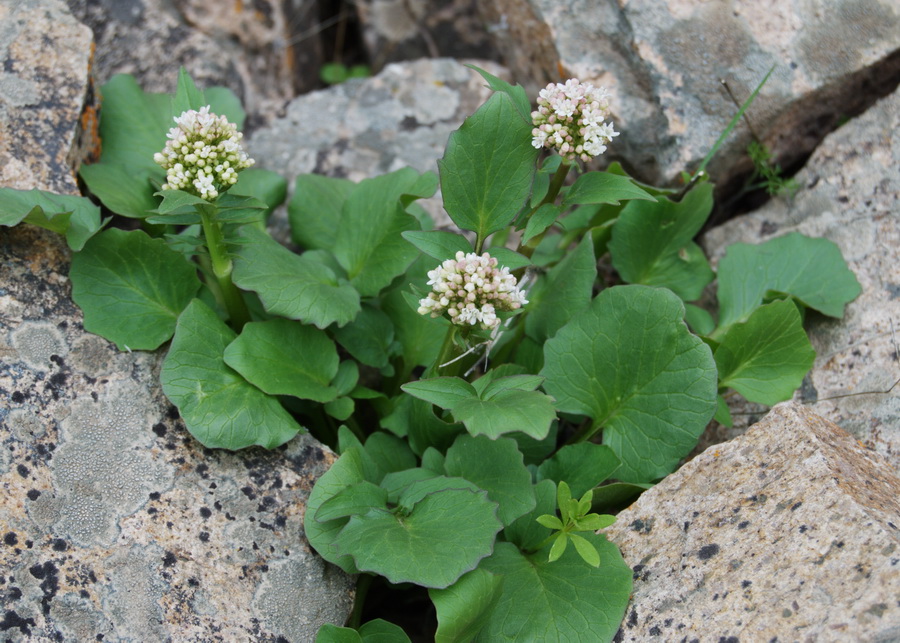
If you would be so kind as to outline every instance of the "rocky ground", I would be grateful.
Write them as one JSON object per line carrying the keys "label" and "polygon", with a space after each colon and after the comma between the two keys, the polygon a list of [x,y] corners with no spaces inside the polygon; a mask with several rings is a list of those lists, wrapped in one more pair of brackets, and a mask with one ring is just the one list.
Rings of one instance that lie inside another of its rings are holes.
{"label": "rocky ground", "polygon": [[[864,289],[840,321],[810,318],[808,328],[819,357],[795,401],[772,410],[748,406],[737,413],[735,429],[711,425],[703,443],[707,450],[639,499],[608,532],[635,571],[635,592],[619,640],[757,640],[886,641],[900,639],[900,385],[896,331],[900,331],[898,208],[900,152],[900,9],[888,0],[702,2],[694,0],[367,0],[354,3],[297,0],[212,3],[195,0],[0,0],[0,186],[78,193],[72,167],[94,150],[96,88],[117,72],[133,73],[147,91],[171,91],[180,64],[202,84],[225,84],[242,97],[250,115],[248,145],[260,164],[288,176],[312,171],[357,180],[408,165],[433,170],[448,135],[488,95],[479,78],[459,63],[468,59],[529,89],[573,75],[611,88],[617,129],[615,157],[645,181],[671,183],[701,160],[737,109],[720,81],[742,102],[773,65],[773,74],[743,124],[736,129],[710,167],[725,209],[701,241],[715,263],[730,242],[758,242],[795,230],[837,242]],[[213,453],[189,438],[156,384],[160,355],[122,352],[85,331],[69,293],[67,249],[53,235],[32,229],[0,229],[0,633],[8,640],[311,640],[322,622],[343,622],[352,604],[353,579],[318,560],[301,534],[305,497],[335,456],[308,438],[275,452]],[[751,168],[744,150],[755,134],[801,186],[794,199],[737,198]],[[367,60],[375,76],[323,89],[317,70],[338,58],[347,64]],[[439,200],[427,206],[440,218]]]}

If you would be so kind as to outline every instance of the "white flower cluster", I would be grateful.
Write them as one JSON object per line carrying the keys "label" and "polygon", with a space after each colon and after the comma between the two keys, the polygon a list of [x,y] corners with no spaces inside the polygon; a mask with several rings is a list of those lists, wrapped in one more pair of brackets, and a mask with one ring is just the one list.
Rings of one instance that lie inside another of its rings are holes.
{"label": "white flower cluster", "polygon": [[215,199],[223,191],[238,181],[236,173],[254,164],[254,160],[248,157],[241,145],[242,134],[225,117],[211,114],[208,105],[198,110],[189,110],[174,119],[177,126],[169,130],[164,151],[154,155],[154,161],[167,171],[167,180],[162,189],[177,189],[189,192],[207,200]]}
{"label": "white flower cluster", "polygon": [[478,323],[482,329],[493,329],[500,323],[497,312],[515,310],[528,303],[522,292],[517,286],[517,281],[507,267],[498,268],[498,261],[487,253],[480,255],[473,253],[465,254],[461,251],[456,253],[455,259],[446,260],[436,268],[428,272],[428,284],[432,286],[432,292],[419,301],[418,313],[438,317],[446,312],[454,324],[474,326]]}
{"label": "white flower cluster", "polygon": [[596,88],[589,83],[581,83],[576,79],[570,79],[564,84],[552,83],[540,92],[537,102],[539,110],[532,112],[534,128],[532,145],[536,148],[556,149],[561,156],[571,162],[578,158],[585,162],[605,152],[607,143],[618,134],[610,122],[604,122],[609,113],[609,94],[605,88]]}

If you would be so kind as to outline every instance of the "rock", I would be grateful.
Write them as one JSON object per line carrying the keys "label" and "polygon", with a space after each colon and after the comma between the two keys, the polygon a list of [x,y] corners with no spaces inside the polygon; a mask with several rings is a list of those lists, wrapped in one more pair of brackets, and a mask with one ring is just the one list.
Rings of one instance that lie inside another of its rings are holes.
{"label": "rock", "polygon": [[[828,136],[796,178],[801,188],[793,200],[775,199],[759,210],[737,218],[708,232],[702,242],[714,265],[732,242],[759,243],[792,231],[829,239],[837,244],[862,287],[862,294],[846,307],[843,321],[810,314],[806,325],[817,356],[813,369],[794,399],[811,404],[811,408],[886,456],[900,472],[900,385],[886,393],[900,377],[896,332],[900,332],[900,225],[897,217],[900,182],[896,169],[900,163],[900,90]],[[725,437],[720,429],[715,436]]]}
{"label": "rock", "polygon": [[[701,0],[668,0],[664,2],[553,0],[483,0],[479,6],[486,20],[502,28],[494,31],[506,63],[519,83],[528,78],[541,85],[571,76],[610,88],[615,123],[622,133],[611,152],[624,158],[644,178],[654,183],[674,181],[682,170],[696,168],[738,109],[719,83],[724,79],[740,103],[744,101],[773,65],[776,69],[748,114],[758,135],[767,143],[785,168],[802,160],[841,118],[858,112],[877,97],[890,92],[900,78],[900,9],[888,0],[762,3],[751,0],[708,2]],[[751,136],[743,124],[720,151],[709,169],[719,183],[739,182],[750,168],[744,153]]]}
{"label": "rock", "polygon": [[158,383],[160,353],[121,353],[110,343],[83,330],[81,314],[70,299],[67,249],[53,234],[28,226],[0,230],[0,389],[0,483],[0,629],[16,640],[176,640],[237,641],[312,640],[323,622],[343,624],[352,608],[353,579],[320,559],[309,547],[302,528],[306,499],[314,483],[336,457],[306,434],[275,451],[250,449],[235,453],[205,449],[184,430],[175,408],[166,403]]}
{"label": "rock", "polygon": [[65,194],[77,194],[74,170],[81,158],[81,121],[83,113],[89,130],[91,111],[84,111],[89,90],[89,67],[91,52],[91,32],[72,16],[63,2],[56,0],[0,0],[0,56],[3,60],[3,70],[0,74],[0,186],[26,190],[38,188]]}
{"label": "rock", "polygon": [[252,2],[204,2],[194,0],[67,0],[74,14],[92,29],[97,44],[94,70],[98,83],[103,84],[115,73],[131,73],[146,92],[174,92],[179,67],[185,66],[200,87],[225,86],[236,93],[251,116],[250,125],[256,125],[280,111],[297,90],[307,90],[319,84],[318,72],[323,60],[321,42],[314,36],[293,42],[294,37],[316,25],[317,13],[311,10],[314,0],[294,1],[292,8],[276,0],[256,0]]}
{"label": "rock", "polygon": [[892,641],[900,638],[900,480],[881,456],[866,449],[844,431],[798,404],[782,403],[744,435],[722,445],[712,447],[647,492],[604,533],[618,545],[635,574],[634,594],[617,641],[678,640],[727,641]]}
{"label": "rock", "polygon": [[[254,132],[247,140],[247,149],[259,167],[275,170],[290,179],[302,173],[315,173],[358,181],[409,166],[419,171],[437,171],[437,161],[443,154],[449,135],[490,96],[490,92],[481,76],[458,61],[447,59],[428,60],[388,65],[381,73],[371,79],[352,79],[339,85],[296,98],[288,107],[285,116]],[[438,198],[419,202],[442,223],[449,221]],[[477,60],[476,65],[495,75],[504,76],[504,70],[496,64]]]}
{"label": "rock", "polygon": [[380,71],[386,63],[429,57],[496,59],[498,55],[493,39],[477,12],[477,0],[358,0],[355,4],[362,25],[363,37],[375,70]]}

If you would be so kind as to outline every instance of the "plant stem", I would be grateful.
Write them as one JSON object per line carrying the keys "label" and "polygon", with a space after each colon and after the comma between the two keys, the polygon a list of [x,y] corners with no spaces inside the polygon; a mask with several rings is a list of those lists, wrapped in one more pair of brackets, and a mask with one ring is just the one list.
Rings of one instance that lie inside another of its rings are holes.
{"label": "plant stem", "polygon": [[[525,219],[526,224],[533,214],[542,206],[546,204],[552,204],[557,198],[567,176],[569,171],[572,166],[564,162],[562,162],[552,177],[547,193],[538,205],[533,208],[528,214]],[[534,237],[526,244],[520,243],[516,251],[530,258],[541,241],[544,236],[543,232]]]}
{"label": "plant stem", "polygon": [[249,312],[239,290],[234,284],[231,278],[233,263],[228,254],[220,223],[216,219],[217,207],[213,204],[196,206],[201,218],[204,236],[209,254],[212,270],[231,323],[234,329],[238,331],[250,320]]}
{"label": "plant stem", "polygon": [[586,423],[571,437],[566,441],[566,445],[584,442],[592,438],[601,428],[601,421],[595,421],[591,423]]}
{"label": "plant stem", "polygon": [[370,574],[363,573],[359,577],[357,582],[356,593],[353,609],[349,618],[347,625],[354,629],[358,629],[361,623],[362,611],[368,591],[374,577]]}
{"label": "plant stem", "polygon": [[460,331],[460,327],[452,323],[449,327],[439,354],[432,366],[426,372],[425,377],[442,376],[453,376],[458,372],[460,363],[459,361],[449,364],[443,368],[441,367],[456,356],[457,348],[455,342],[456,335]]}

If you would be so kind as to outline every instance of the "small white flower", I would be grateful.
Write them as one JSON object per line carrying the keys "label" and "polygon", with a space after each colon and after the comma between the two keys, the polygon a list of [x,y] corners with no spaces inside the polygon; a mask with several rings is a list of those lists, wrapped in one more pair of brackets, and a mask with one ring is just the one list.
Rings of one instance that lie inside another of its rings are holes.
{"label": "small white flower", "polygon": [[527,303],[523,293],[518,289],[515,276],[505,267],[499,269],[497,259],[486,253],[481,254],[457,252],[454,260],[444,261],[440,266],[428,272],[429,284],[433,288],[426,298],[420,299],[418,313],[438,317],[446,313],[454,324],[474,326],[478,325],[484,329],[493,329],[501,322],[496,311],[512,311]]}
{"label": "small white flower", "polygon": [[581,160],[586,161],[605,152],[607,144],[617,135],[611,123],[605,121],[609,114],[609,92],[603,87],[596,88],[589,83],[582,83],[575,79],[570,79],[564,84],[552,83],[539,92],[538,109],[532,113],[534,128],[532,132],[532,146],[538,149],[545,148],[554,149],[568,161]]}
{"label": "small white flower", "polygon": [[174,118],[177,126],[170,129],[164,150],[154,155],[154,161],[166,170],[167,180],[162,189],[178,189],[190,192],[207,200],[215,199],[219,194],[237,182],[237,173],[255,163],[244,151],[240,143],[242,135],[225,117],[210,113],[208,104],[199,110],[189,110]]}

